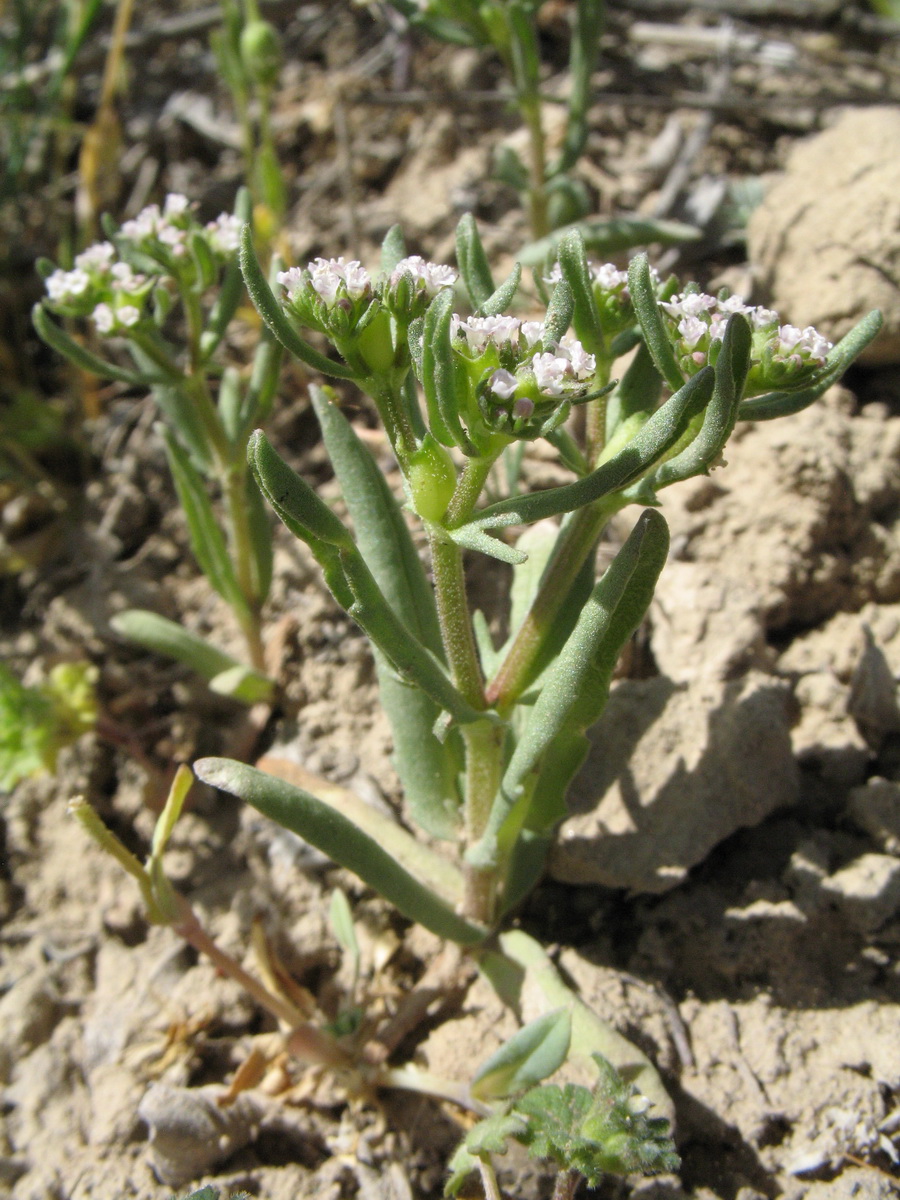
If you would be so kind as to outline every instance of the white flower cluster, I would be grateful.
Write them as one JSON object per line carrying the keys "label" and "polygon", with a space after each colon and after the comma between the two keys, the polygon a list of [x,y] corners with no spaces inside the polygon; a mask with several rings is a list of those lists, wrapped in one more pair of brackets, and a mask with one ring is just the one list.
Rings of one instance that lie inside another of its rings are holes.
{"label": "white flower cluster", "polygon": [[427,261],[417,254],[403,258],[396,266],[389,281],[391,287],[396,287],[404,274],[410,274],[418,290],[423,292],[431,300],[441,288],[453,287],[458,277],[457,273],[452,267]]}
{"label": "white flower cluster", "polygon": [[[141,318],[141,306],[147,287],[147,277],[134,272],[128,263],[116,260],[116,249],[110,242],[101,242],[88,247],[75,258],[74,268],[70,271],[57,269],[44,281],[50,301],[61,306],[79,306],[84,314],[92,317],[99,332],[104,334],[135,326]],[[99,303],[91,303],[101,296],[105,298]]]}
{"label": "white flower cluster", "polygon": [[240,217],[233,214],[222,213],[213,221],[206,223],[205,230],[208,241],[214,252],[224,258],[236,253],[240,247],[240,235],[243,223]]}
{"label": "white flower cluster", "polygon": [[[552,343],[550,351],[536,352],[524,365],[533,373],[538,392],[544,397],[562,397],[570,390],[573,382],[585,382],[591,378],[596,368],[595,356],[586,352],[581,343],[570,333],[566,333],[559,342]],[[515,394],[520,382],[515,373],[500,367],[491,374],[488,385],[491,392],[503,400],[511,399]],[[533,411],[533,403],[522,398],[518,404],[530,403]],[[517,417],[531,413],[516,412]],[[538,322],[530,322],[531,325],[543,326]]]}
{"label": "white flower cluster", "polygon": [[[627,272],[618,268],[612,263],[597,263],[588,259],[588,269],[591,282],[594,286],[604,291],[615,292],[622,290],[627,290],[628,277]],[[556,262],[548,275],[544,277],[544,282],[549,285],[554,285],[563,279],[560,263]],[[651,268],[651,275],[659,278]]]}
{"label": "white flower cluster", "polygon": [[544,333],[544,324],[539,321],[522,321],[512,316],[499,315],[495,316],[461,318],[454,313],[451,319],[451,337],[454,338],[461,334],[465,337],[469,352],[478,356],[482,355],[490,344],[498,348],[506,344],[516,349],[522,340],[528,348],[542,340]]}
{"label": "white flower cluster", "polygon": [[670,300],[660,302],[660,306],[666,314],[677,338],[677,347],[698,366],[706,363],[711,344],[723,338],[728,319],[733,313],[740,313],[748,319],[754,334],[754,352],[756,356],[764,354],[771,361],[796,367],[822,367],[833,345],[811,326],[801,330],[791,325],[779,325],[778,313],[768,308],[746,304],[741,296],[734,295],[722,300],[703,292],[690,292],[672,296]]}
{"label": "white flower cluster", "polygon": [[358,260],[346,262],[344,258],[324,259],[318,256],[303,269],[297,267],[278,273],[276,281],[286,289],[288,301],[293,301],[304,292],[309,284],[329,308],[334,306],[341,297],[352,301],[364,298],[371,290],[371,278]]}
{"label": "white flower cluster", "polygon": [[168,249],[178,259],[188,253],[187,240],[190,203],[186,196],[171,193],[166,196],[162,210],[156,203],[146,207],[134,218],[123,223],[120,233],[124,237],[139,247],[155,241]]}

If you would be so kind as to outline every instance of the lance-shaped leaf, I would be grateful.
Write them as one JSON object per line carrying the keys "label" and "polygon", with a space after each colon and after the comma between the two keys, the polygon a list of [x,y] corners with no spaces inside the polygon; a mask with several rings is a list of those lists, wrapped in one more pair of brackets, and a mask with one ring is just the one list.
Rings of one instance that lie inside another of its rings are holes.
{"label": "lance-shaped leaf", "polygon": [[248,450],[249,459],[262,491],[289,529],[309,546],[321,567],[327,584],[338,602],[360,626],[398,674],[421,689],[460,723],[484,719],[485,714],[472,708],[453,685],[442,664],[406,627],[387,602],[347,529],[315,492],[278,455],[262,433],[258,431],[251,439]]}
{"label": "lance-shaped leaf", "polygon": [[606,445],[608,450],[621,426],[637,415],[647,419],[656,410],[662,393],[663,381],[645,344],[641,341],[637,350],[622,378],[608,401],[606,417]]}
{"label": "lance-shaped leaf", "polygon": [[469,1090],[474,1098],[484,1100],[500,1099],[515,1095],[539,1083],[554,1073],[564,1063],[569,1048],[571,1033],[571,1019],[567,1010],[562,1008],[544,1014],[526,1025],[503,1044],[475,1073]]}
{"label": "lance-shaped leaf", "polygon": [[572,292],[574,304],[573,325],[576,335],[589,350],[603,346],[605,341],[591,283],[583,237],[577,230],[572,230],[559,241],[558,258],[562,274]]}
{"label": "lance-shaped leaf", "polygon": [[593,1055],[599,1054],[612,1063],[626,1081],[635,1085],[655,1106],[654,1116],[664,1116],[671,1121],[674,1115],[674,1107],[653,1064],[645,1054],[599,1017],[568,987],[540,944],[522,930],[514,930],[500,936],[501,955],[484,955],[480,961],[480,969],[504,988],[502,999],[519,1009],[526,993],[544,1012],[563,1007],[571,1014],[572,1026],[569,1061],[582,1065],[597,1079],[597,1073]]}
{"label": "lance-shaped leaf", "polygon": [[116,633],[130,642],[184,664],[208,682],[213,689],[245,703],[251,703],[270,698],[274,689],[273,681],[240,663],[235,659],[178,624],[151,611],[134,609],[122,612],[111,618],[110,625]]}
{"label": "lance-shaped leaf", "polygon": [[595,221],[581,221],[562,227],[546,237],[527,245],[518,255],[525,266],[541,266],[556,258],[560,239],[576,228],[583,238],[587,252],[593,256],[606,258],[637,246],[652,244],[675,245],[698,239],[701,235],[697,228],[682,223],[637,217],[633,218],[622,217],[609,220]]}
{"label": "lance-shaped leaf", "polygon": [[516,263],[508,277],[476,312],[476,315],[490,316],[502,314],[510,305],[520,285],[522,269],[521,264]]}
{"label": "lance-shaped leaf", "polygon": [[[310,394],[321,426],[323,438],[352,519],[359,548],[385,598],[399,618],[425,646],[440,656],[443,652],[434,599],[400,507],[367,447],[361,442],[327,390],[313,387]],[[454,738],[439,742],[432,731],[440,713],[436,704],[418,688],[412,688],[398,679],[384,657],[376,657],[382,703],[393,731],[394,761],[413,818],[432,835],[445,838],[456,836],[460,801],[456,780],[460,765]]]}
{"label": "lance-shaped leaf", "polygon": [[310,793],[246,765],[224,759],[206,758],[198,761],[194,767],[197,777],[207,783],[242,799],[276,822],[299,835],[371,886],[408,918],[422,924],[437,934],[464,945],[476,945],[484,939],[488,931],[458,915],[449,904],[398,863],[378,842],[340,812]]}
{"label": "lance-shaped leaf", "polygon": [[453,303],[452,289],[441,289],[426,311],[422,328],[421,377],[425,394],[430,430],[434,437],[446,446],[458,446],[469,452],[474,452],[459,417],[457,393],[458,373],[452,352],[450,331]]}
{"label": "lance-shaped leaf", "polygon": [[830,352],[822,372],[810,386],[799,391],[783,391],[770,393],[743,401],[738,409],[738,420],[766,420],[796,413],[809,406],[837,381],[852,362],[876,337],[883,324],[882,313],[876,309],[867,314]]}
{"label": "lance-shaped leaf", "polygon": [[[201,340],[201,350],[204,356],[208,358],[218,346],[227,328],[235,314],[243,296],[244,288],[238,257],[234,256],[227,264]],[[244,223],[249,222],[251,215],[251,199],[249,189],[242,187],[238,192],[233,213]]]}
{"label": "lance-shaped leaf", "polygon": [[[81,369],[102,378],[112,379],[136,387],[146,387],[151,380],[142,375],[110,363],[87,350],[72,338],[50,317],[42,303],[36,303],[32,309],[32,320],[35,330],[44,342]],[[162,378],[157,371],[153,378]]]}
{"label": "lance-shaped leaf", "polygon": [[733,314],[729,319],[715,367],[715,385],[712,398],[703,415],[703,421],[699,431],[689,445],[662,464],[650,481],[654,490],[708,471],[722,452],[734,428],[743,391],[749,369],[752,336],[748,320],[741,314]]}
{"label": "lance-shaped leaf", "polygon": [[646,255],[638,254],[630,261],[628,273],[628,286],[634,309],[646,343],[657,369],[673,392],[679,390],[683,383],[683,376],[678,366],[661,314]]}
{"label": "lance-shaped leaf", "polygon": [[355,380],[357,375],[350,367],[327,358],[302,339],[292,325],[269,285],[258,261],[252,240],[252,233],[249,225],[244,225],[241,235],[240,264],[246,287],[253,303],[262,319],[280,343],[291,353],[315,370],[334,377]]}
{"label": "lance-shaped leaf", "polygon": [[709,403],[714,384],[713,368],[703,368],[662,406],[621,450],[591,473],[572,483],[521,497],[512,497],[489,506],[477,514],[472,521],[452,532],[454,536],[475,529],[499,528],[514,524],[524,524],[579,509],[599,498],[620,490],[642,475],[678,441],[692,418]]}
{"label": "lance-shaped leaf", "polygon": [[545,331],[543,340],[545,345],[560,341],[570,326],[574,310],[574,298],[571,288],[566,280],[562,279],[554,287],[544,323]]}
{"label": "lance-shaped leaf", "polygon": [[488,302],[495,292],[495,286],[485,250],[480,238],[475,220],[471,213],[466,213],[461,217],[456,230],[456,253],[459,270],[473,307],[476,311],[480,311]]}
{"label": "lance-shaped leaf", "polygon": [[248,471],[245,482],[251,546],[251,558],[250,562],[254,596],[258,604],[262,605],[267,598],[271,587],[273,571],[273,531],[271,515],[264,501],[255,477]]}
{"label": "lance-shaped leaf", "polygon": [[389,229],[382,242],[381,249],[380,269],[385,275],[390,275],[401,260],[407,256],[406,246],[402,229],[399,224],[395,224]]}
{"label": "lance-shaped leaf", "polygon": [[[481,839],[466,854],[467,861],[484,868],[497,862],[500,831],[519,800],[529,776],[542,769],[547,753],[556,750],[550,781],[559,800],[580,762],[567,743],[582,738],[585,729],[596,721],[605,704],[615,664],[622,649],[643,618],[668,551],[669,538],[665,519],[655,510],[646,510],[586,603],[572,633],[558,658],[545,674],[543,686],[508,765]],[[564,815],[564,807],[546,803],[537,790],[532,804],[550,808],[537,819],[530,813],[525,822],[533,829],[544,830]],[[568,778],[558,778],[556,772],[565,765]]]}
{"label": "lance-shaped leaf", "polygon": [[172,476],[188,526],[192,549],[199,565],[213,587],[236,612],[248,613],[248,599],[242,593],[226,543],[208,496],[205,483],[187,453],[169,429],[160,427]]}

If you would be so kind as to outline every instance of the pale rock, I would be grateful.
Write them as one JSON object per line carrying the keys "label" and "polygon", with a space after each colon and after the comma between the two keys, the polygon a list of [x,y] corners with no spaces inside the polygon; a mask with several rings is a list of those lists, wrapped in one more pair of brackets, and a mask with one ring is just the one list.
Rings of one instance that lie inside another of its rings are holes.
{"label": "pale rock", "polygon": [[880,848],[887,853],[895,855],[900,854],[900,783],[874,776],[862,786],[853,789],[849,795],[847,809],[848,815],[857,826],[872,836]]}
{"label": "pale rock", "polygon": [[661,893],[683,881],[689,869],[704,859],[714,845],[740,828],[757,824],[776,809],[795,802],[799,782],[790,744],[784,684],[753,670],[743,680],[730,682],[702,678],[678,686],[664,677],[620,683],[613,692],[601,722],[591,731],[592,750],[570,793],[571,816],[564,822],[550,861],[550,873],[557,881]]}
{"label": "pale rock", "polygon": [[873,932],[884,924],[900,910],[900,859],[890,855],[866,853],[822,881],[822,891],[836,903],[845,919],[863,933]]}
{"label": "pale rock", "polygon": [[900,361],[900,111],[895,107],[868,107],[845,111],[833,127],[798,145],[792,152],[783,176],[770,187],[763,202],[752,215],[748,227],[748,254],[763,284],[766,301],[779,311],[783,319],[801,327],[812,325],[835,341],[872,308],[882,309],[885,328],[863,357],[867,363],[892,363]]}
{"label": "pale rock", "polygon": [[216,1086],[193,1088],[172,1087],[158,1082],[149,1088],[141,1101],[138,1113],[149,1129],[150,1153],[154,1173],[166,1185],[178,1187],[202,1176],[214,1165],[227,1159],[254,1139],[264,1109],[260,1102],[247,1093],[241,1093],[234,1102],[226,1106],[219,1104],[224,1089]]}

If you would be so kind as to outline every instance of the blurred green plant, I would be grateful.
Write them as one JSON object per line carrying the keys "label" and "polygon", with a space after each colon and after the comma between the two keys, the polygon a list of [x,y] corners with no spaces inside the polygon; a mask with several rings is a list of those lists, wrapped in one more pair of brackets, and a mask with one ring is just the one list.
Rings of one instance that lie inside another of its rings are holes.
{"label": "blurred green plant", "polygon": [[283,57],[280,35],[274,25],[261,17],[257,0],[220,0],[223,20],[222,27],[210,37],[221,77],[231,94],[242,132],[246,182],[251,191],[254,204],[254,222],[258,237],[268,244],[281,228],[287,204],[286,187],[272,127],[272,105]]}
{"label": "blurred green plant", "polygon": [[[272,335],[263,332],[249,373],[221,364],[217,356],[244,292],[236,256],[238,231],[250,208],[247,193],[240,194],[235,215],[223,214],[203,226],[185,196],[169,195],[162,208],[154,204],[120,227],[107,220],[108,239],[78,254],[70,271],[42,263],[48,297],[32,311],[35,328],[44,341],[84,371],[152,392],[162,415],[159,427],[197,561],[213,587],[230,606],[245,636],[250,669],[161,617],[134,610],[115,619],[119,630],[133,641],[187,663],[225,693],[250,702],[270,693],[261,633],[261,613],[271,584],[272,530],[258,488],[247,466],[247,445],[252,432],[267,418],[277,386],[282,349]],[[52,319],[52,315],[89,319],[100,338],[127,349],[134,365],[126,368],[87,349]],[[176,324],[172,311],[177,305],[181,321]],[[217,511],[213,497],[217,491],[222,500]]]}
{"label": "blurred green plant", "polygon": [[8,792],[21,780],[43,772],[54,772],[59,752],[95,727],[99,715],[95,690],[98,674],[96,667],[86,662],[63,663],[52,668],[44,682],[34,687],[26,687],[6,665],[0,664],[0,792]]}

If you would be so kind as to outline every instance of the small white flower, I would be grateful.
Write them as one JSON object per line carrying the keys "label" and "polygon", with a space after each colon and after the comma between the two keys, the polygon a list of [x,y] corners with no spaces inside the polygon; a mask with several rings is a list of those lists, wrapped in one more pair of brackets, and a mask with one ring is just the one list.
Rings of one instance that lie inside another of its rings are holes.
{"label": "small white flower", "polygon": [[533,414],[535,406],[533,401],[527,397],[521,397],[516,400],[512,410],[512,414],[515,419],[529,419]]}
{"label": "small white flower", "polygon": [[563,337],[557,347],[558,352],[569,359],[576,379],[583,380],[590,378],[596,369],[596,359],[594,355],[588,353],[570,330]]}
{"label": "small white flower", "polygon": [[433,298],[441,288],[454,286],[458,275],[450,266],[428,262],[417,254],[401,259],[390,276],[390,285],[395,288],[403,274],[410,274],[415,284],[423,290],[429,298]]}
{"label": "small white flower", "polygon": [[132,305],[126,305],[119,308],[115,311],[115,316],[117,323],[125,327],[132,327],[138,323],[142,317],[139,309]]}
{"label": "small white flower", "polygon": [[661,307],[673,318],[682,317],[698,317],[708,312],[716,307],[717,301],[715,297],[704,293],[687,293],[673,296],[669,302],[660,302]]}
{"label": "small white flower", "polygon": [[568,358],[544,352],[535,354],[532,359],[532,367],[539,390],[544,394],[550,396],[558,396],[563,394],[565,381],[571,372],[571,364]]}
{"label": "small white flower", "polygon": [[208,223],[205,227],[209,242],[213,250],[218,254],[225,255],[236,252],[239,248],[242,223],[240,218],[232,214],[222,213],[215,220]]}
{"label": "small white flower", "polygon": [[761,329],[776,324],[778,320],[778,313],[773,310],[765,308],[760,306],[756,306],[749,309],[747,314],[754,329]]}
{"label": "small white flower", "polygon": [[149,238],[156,236],[161,220],[161,214],[158,205],[153,204],[143,209],[134,219],[124,222],[121,228],[122,235],[135,242],[139,243]]}
{"label": "small white flower", "polygon": [[101,272],[108,270],[112,264],[116,254],[115,247],[109,242],[101,242],[88,247],[75,258],[75,267],[87,271],[92,269]]}
{"label": "small white flower", "polygon": [[86,271],[78,268],[68,272],[58,269],[51,274],[45,282],[46,289],[51,300],[61,303],[70,301],[84,294],[91,285],[91,280]]}
{"label": "small white flower", "polygon": [[115,325],[115,315],[111,307],[105,303],[101,303],[95,307],[92,314],[92,318],[97,329],[102,334],[108,333],[112,331]]}
{"label": "small white flower", "polygon": [[165,198],[163,212],[165,217],[175,217],[180,216],[189,211],[190,206],[190,202],[187,197],[181,194],[169,193]]}
{"label": "small white flower", "polygon": [[545,333],[545,326],[543,322],[535,320],[521,322],[520,331],[527,347],[531,347],[542,341]]}
{"label": "small white flower", "polygon": [[305,287],[306,281],[304,273],[300,267],[292,267],[287,270],[283,271],[277,273],[276,278],[277,282],[284,287],[288,295],[288,299],[293,300],[299,290]]}
{"label": "small white flower", "polygon": [[186,231],[172,225],[162,223],[157,232],[157,237],[160,243],[168,247],[176,257],[183,257],[187,252],[186,242],[187,238]]}
{"label": "small white flower", "polygon": [[370,277],[358,260],[352,260],[348,263],[341,257],[327,260],[317,257],[308,267],[313,288],[328,306],[332,306],[336,301],[339,289],[343,286],[348,298],[352,300],[361,299],[371,287]]}
{"label": "small white flower", "polygon": [[503,400],[509,400],[514,396],[518,385],[518,381],[515,375],[506,369],[496,369],[489,379],[489,387],[492,392]]}
{"label": "small white flower", "polygon": [[688,349],[693,349],[710,331],[706,323],[696,316],[686,315],[678,322],[677,329]]}
{"label": "small white flower", "polygon": [[489,342],[498,346],[506,342],[517,346],[520,327],[518,319],[511,316],[470,317],[463,320],[454,315],[451,324],[451,333],[463,332],[468,348],[472,354],[479,355],[483,353]]}
{"label": "small white flower", "polygon": [[628,281],[627,272],[619,269],[612,263],[596,264],[589,261],[588,266],[592,281],[594,283],[604,290],[614,291],[626,285]]}

